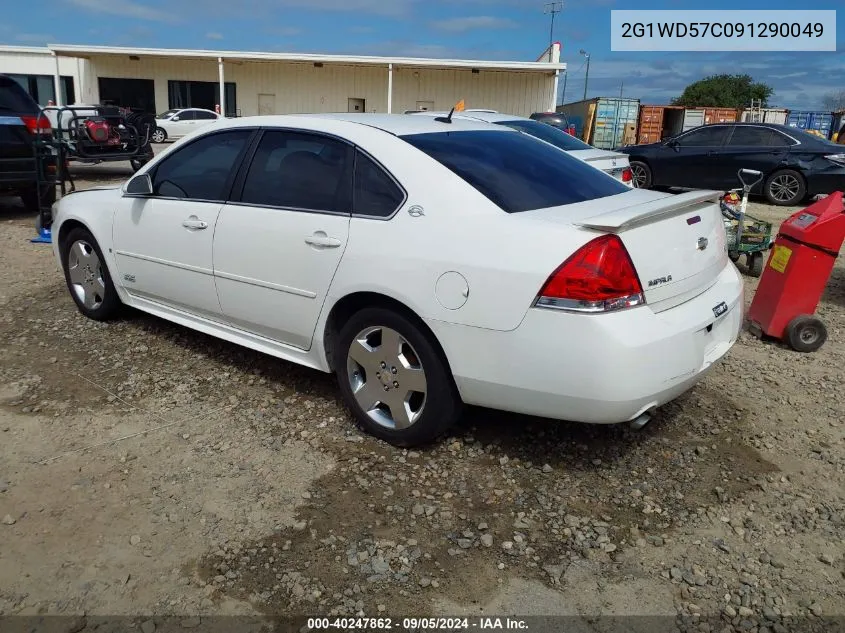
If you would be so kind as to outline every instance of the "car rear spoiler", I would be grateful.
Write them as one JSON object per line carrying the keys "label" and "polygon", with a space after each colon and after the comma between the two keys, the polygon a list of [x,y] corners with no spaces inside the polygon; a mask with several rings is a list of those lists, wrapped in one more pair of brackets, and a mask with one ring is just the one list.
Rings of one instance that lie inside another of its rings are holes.
{"label": "car rear spoiler", "polygon": [[656,218],[675,213],[683,209],[706,202],[715,202],[725,193],[713,190],[697,190],[674,195],[670,195],[664,198],[639,204],[590,217],[573,223],[578,226],[610,232],[617,232],[635,225],[648,223]]}

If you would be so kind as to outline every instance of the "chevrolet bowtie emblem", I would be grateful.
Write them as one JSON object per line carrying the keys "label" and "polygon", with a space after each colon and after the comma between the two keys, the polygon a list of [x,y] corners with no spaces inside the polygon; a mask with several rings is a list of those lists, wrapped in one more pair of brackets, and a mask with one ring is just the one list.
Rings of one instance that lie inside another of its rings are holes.
{"label": "chevrolet bowtie emblem", "polygon": [[697,246],[698,250],[705,250],[707,247],[709,242],[707,238],[702,237],[700,238],[699,238],[697,242]]}

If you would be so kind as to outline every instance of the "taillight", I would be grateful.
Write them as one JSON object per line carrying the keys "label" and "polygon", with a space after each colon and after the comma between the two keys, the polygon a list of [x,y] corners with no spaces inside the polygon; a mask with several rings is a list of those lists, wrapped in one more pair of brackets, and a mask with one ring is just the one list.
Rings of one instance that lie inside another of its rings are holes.
{"label": "taillight", "polygon": [[20,117],[31,134],[50,134],[52,131],[49,119],[45,116],[29,116],[25,115]]}
{"label": "taillight", "polygon": [[631,183],[633,179],[632,172],[633,171],[629,168],[625,168],[622,173],[622,182],[625,183]]}
{"label": "taillight", "polygon": [[637,272],[623,243],[617,235],[604,235],[590,241],[571,256],[551,275],[542,288],[536,301],[535,306],[572,311],[594,313],[612,311],[644,304],[645,300]]}

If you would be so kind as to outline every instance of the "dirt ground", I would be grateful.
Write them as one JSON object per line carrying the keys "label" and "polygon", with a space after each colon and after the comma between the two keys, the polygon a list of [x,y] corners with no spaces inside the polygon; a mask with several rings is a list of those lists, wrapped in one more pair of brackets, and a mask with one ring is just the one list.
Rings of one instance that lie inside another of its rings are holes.
{"label": "dirt ground", "polygon": [[[643,431],[545,421],[471,408],[449,438],[424,451],[400,451],[357,432],[341,403],[334,379],[137,313],[109,325],[87,320],[76,311],[48,246],[29,243],[34,223],[10,198],[0,201],[0,616],[63,614],[63,631],[91,630],[98,616],[124,615],[135,630],[152,633],[174,615],[185,629],[220,615],[390,617],[396,625],[407,615],[570,616],[565,620],[535,620],[532,630],[648,630],[741,631],[834,630],[845,617],[845,442],[845,267],[839,262],[818,311],[829,330],[829,341],[818,353],[803,355],[744,333],[724,362],[686,396],[663,408]],[[128,169],[79,167],[79,188],[124,179]],[[779,222],[793,211],[754,203],[751,212]],[[748,302],[757,282],[746,276]]]}

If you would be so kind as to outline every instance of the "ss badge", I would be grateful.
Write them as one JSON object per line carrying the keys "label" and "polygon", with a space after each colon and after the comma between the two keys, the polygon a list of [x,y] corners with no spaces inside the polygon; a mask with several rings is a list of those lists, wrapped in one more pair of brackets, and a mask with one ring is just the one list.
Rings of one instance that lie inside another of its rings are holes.
{"label": "ss badge", "polygon": [[718,318],[724,314],[728,311],[728,307],[726,302],[721,302],[712,308],[714,315]]}

